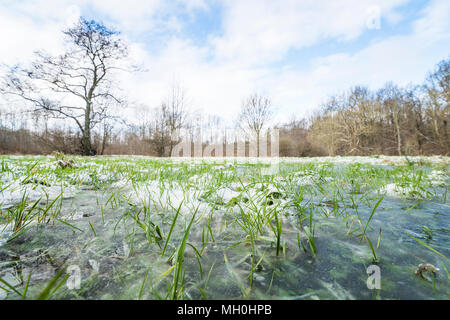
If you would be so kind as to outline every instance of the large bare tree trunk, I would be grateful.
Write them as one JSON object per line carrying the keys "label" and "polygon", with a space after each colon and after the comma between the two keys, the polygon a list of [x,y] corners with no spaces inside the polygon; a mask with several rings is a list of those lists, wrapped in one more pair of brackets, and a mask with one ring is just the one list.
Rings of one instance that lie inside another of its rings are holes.
{"label": "large bare tree trunk", "polygon": [[82,154],[88,156],[95,155],[96,151],[92,149],[91,140],[90,120],[90,116],[91,106],[89,102],[88,104],[87,102],[85,111],[84,128],[82,138]]}

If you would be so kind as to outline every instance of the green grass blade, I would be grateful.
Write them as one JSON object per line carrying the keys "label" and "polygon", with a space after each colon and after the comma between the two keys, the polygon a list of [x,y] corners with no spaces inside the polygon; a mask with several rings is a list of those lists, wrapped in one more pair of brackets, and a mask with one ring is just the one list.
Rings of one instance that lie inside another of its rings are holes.
{"label": "green grass blade", "polygon": [[411,235],[407,235],[412,238],[425,247],[430,250],[447,260],[449,259],[444,255],[433,248],[422,241],[416,238]]}

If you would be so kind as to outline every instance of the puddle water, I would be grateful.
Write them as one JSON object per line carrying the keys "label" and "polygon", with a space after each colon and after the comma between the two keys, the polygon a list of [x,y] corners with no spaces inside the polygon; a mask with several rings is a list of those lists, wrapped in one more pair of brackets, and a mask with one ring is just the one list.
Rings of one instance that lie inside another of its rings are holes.
{"label": "puddle water", "polygon": [[[450,290],[448,273],[450,250],[450,204],[446,196],[449,179],[435,189],[436,195],[428,199],[401,198],[386,194],[371,218],[372,210],[380,197],[378,186],[368,183],[356,186],[349,173],[345,178],[338,173],[346,170],[347,165],[311,167],[312,174],[304,164],[286,163],[278,178],[281,182],[273,185],[282,189],[278,192],[272,191],[271,204],[254,204],[260,210],[271,210],[278,205],[282,244],[277,256],[275,219],[266,220],[262,234],[255,232],[252,246],[251,235],[242,228],[243,215],[240,208],[247,212],[257,197],[258,188],[245,193],[241,190],[250,182],[254,168],[250,165],[242,165],[220,171],[232,170],[234,180],[225,186],[198,188],[210,178],[201,179],[209,174],[207,167],[190,173],[191,181],[181,176],[166,185],[178,186],[166,191],[173,196],[168,200],[155,188],[147,188],[147,194],[140,192],[140,199],[130,197],[136,190],[131,183],[109,184],[101,188],[81,188],[60,202],[59,220],[34,225],[19,236],[7,242],[13,232],[5,226],[0,233],[0,277],[22,293],[29,278],[27,297],[37,297],[62,267],[67,267],[67,280],[53,295],[53,299],[161,299],[174,297],[169,292],[179,265],[176,261],[179,246],[195,212],[184,252],[178,298],[193,299],[373,299],[450,299]],[[369,290],[367,268],[372,265],[379,266],[381,289]],[[440,270],[434,275],[430,273],[423,278],[415,274],[418,265],[428,262]],[[315,254],[310,246],[307,233],[300,225],[314,229]],[[0,299],[18,299],[19,295],[11,290],[0,290]],[[371,219],[364,233],[370,240],[377,258],[375,262],[367,240],[362,235],[366,222]],[[299,195],[299,189],[303,194],[299,209],[288,204]],[[380,177],[382,171],[393,167],[373,166],[375,176]],[[159,179],[178,166],[169,166],[155,178]],[[290,179],[292,173],[299,173],[303,183]],[[152,185],[144,177],[138,185]],[[180,192],[178,180],[183,181],[184,192]],[[342,196],[342,201],[333,201],[335,194]],[[352,195],[356,201],[356,209],[351,200]],[[313,211],[312,225],[309,215]],[[339,185],[336,181],[347,180]],[[177,215],[176,224],[171,223]]]}

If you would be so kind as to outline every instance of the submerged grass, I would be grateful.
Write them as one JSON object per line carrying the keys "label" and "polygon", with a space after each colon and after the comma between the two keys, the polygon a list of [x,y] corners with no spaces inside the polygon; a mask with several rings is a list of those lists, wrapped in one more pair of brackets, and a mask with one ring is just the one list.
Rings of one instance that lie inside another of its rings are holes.
{"label": "submerged grass", "polygon": [[[51,243],[58,255],[72,245],[80,248],[52,262],[51,267],[61,270],[62,259],[82,265],[91,259],[100,259],[106,271],[100,271],[83,280],[83,289],[74,295],[63,289],[67,275],[63,270],[57,279],[47,278],[49,286],[39,298],[90,296],[90,290],[102,292],[101,279],[108,278],[125,288],[135,283],[129,295],[138,299],[148,298],[161,299],[286,297],[314,297],[298,284],[298,279],[319,291],[322,297],[328,297],[320,279],[328,278],[313,268],[324,271],[323,261],[336,264],[343,274],[335,276],[337,280],[346,279],[346,267],[355,272],[354,261],[362,258],[364,262],[375,262],[385,267],[397,262],[393,239],[401,230],[394,218],[415,223],[411,228],[425,234],[427,244],[415,235],[409,235],[420,247],[415,247],[425,260],[427,251],[445,259],[449,246],[444,237],[448,228],[443,217],[447,214],[448,164],[401,159],[382,164],[383,159],[368,159],[379,164],[335,161],[309,162],[284,160],[276,175],[266,175],[267,164],[248,160],[190,160],[111,157],[107,158],[71,157],[71,165],[63,167],[58,158],[50,157],[0,157],[0,237],[6,237],[9,252],[19,251],[22,256],[33,251],[22,244],[24,237],[33,236],[33,246],[44,245],[52,235],[60,244]],[[43,281],[30,277],[13,286],[1,277],[20,263],[8,257],[8,262],[0,265],[0,282],[8,298],[26,297],[30,289],[43,285]],[[346,260],[338,258],[346,250],[337,248],[341,244],[353,249],[352,253],[346,253]],[[426,220],[420,216],[424,208],[435,213]],[[85,207],[78,193],[92,198]],[[227,274],[233,279],[232,284],[220,279]],[[370,252],[369,256],[357,256],[359,251]],[[341,261],[352,261],[348,266],[340,266]],[[240,293],[236,293],[233,288],[237,283]],[[127,243],[127,248],[121,249],[122,243]]]}

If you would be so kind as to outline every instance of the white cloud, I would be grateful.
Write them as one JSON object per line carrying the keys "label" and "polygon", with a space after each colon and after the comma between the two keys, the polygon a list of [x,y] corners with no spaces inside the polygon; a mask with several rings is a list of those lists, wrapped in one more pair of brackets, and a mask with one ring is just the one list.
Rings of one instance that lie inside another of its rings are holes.
{"label": "white cloud", "polygon": [[155,27],[155,16],[162,6],[164,2],[161,0],[125,0],[127,1],[119,0],[95,0],[91,1],[83,0],[83,5],[92,9],[93,13],[101,13],[102,16],[107,18],[107,22],[112,21],[117,24],[117,28],[118,28],[125,33],[131,33],[138,34],[147,30]]}
{"label": "white cloud", "polygon": [[367,20],[371,18],[367,9],[376,6],[382,15],[392,14],[393,9],[406,2],[405,0],[390,0],[368,1],[355,0],[335,1],[320,1],[314,0],[298,1],[294,0],[280,1],[273,1],[251,0],[249,1],[225,1],[226,12],[224,18],[224,35],[216,38],[213,41],[217,51],[217,56],[224,59],[240,60],[245,64],[261,64],[280,59],[290,49],[294,48],[299,49],[332,39],[339,39],[343,41],[355,39],[367,28]]}
{"label": "white cloud", "polygon": [[450,51],[450,21],[445,13],[450,11],[450,3],[446,1],[433,1],[424,11],[422,17],[413,23],[413,33],[400,36],[392,36],[372,43],[365,48],[353,54],[339,53],[324,57],[315,59],[313,71],[308,73],[291,71],[281,74],[274,78],[274,83],[281,82],[277,95],[285,107],[286,114],[297,112],[301,115],[306,114],[313,106],[317,106],[329,95],[339,93],[355,85],[366,85],[375,90],[391,80],[401,85],[414,84],[420,84],[428,71],[430,71],[439,60],[447,58]]}
{"label": "white cloud", "polygon": [[35,50],[46,48],[49,52],[54,52],[61,48],[62,38],[60,30],[63,26],[63,21],[56,21],[52,19],[45,20],[45,22],[30,18],[29,12],[24,11],[13,11],[4,6],[0,5],[0,37],[2,40],[2,44],[0,47],[0,60],[2,63],[13,64],[22,61],[26,61],[30,60]]}

